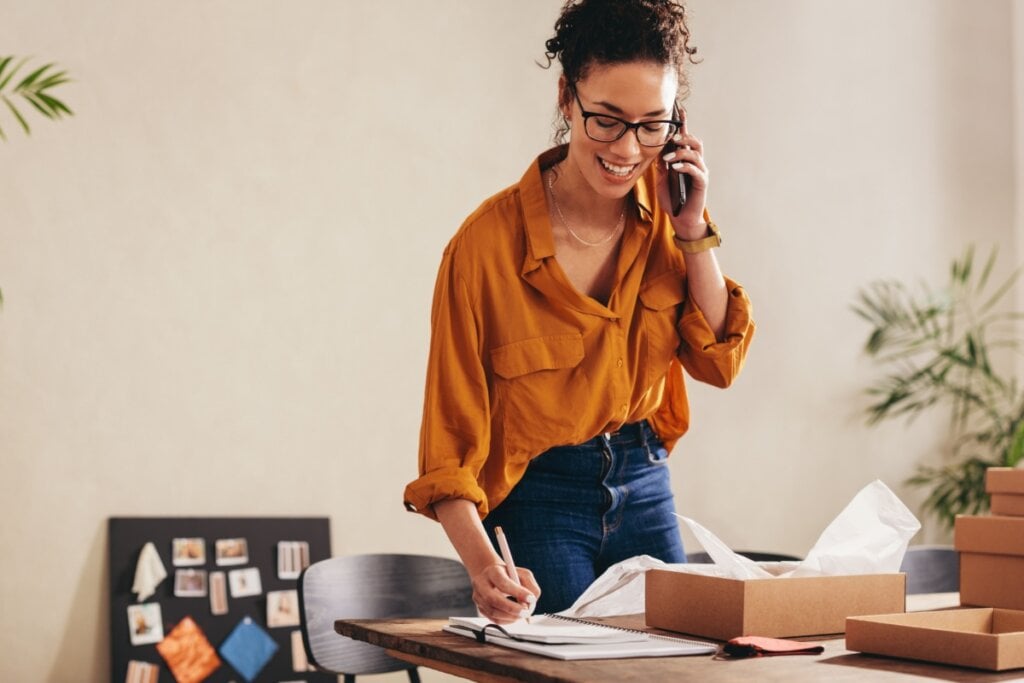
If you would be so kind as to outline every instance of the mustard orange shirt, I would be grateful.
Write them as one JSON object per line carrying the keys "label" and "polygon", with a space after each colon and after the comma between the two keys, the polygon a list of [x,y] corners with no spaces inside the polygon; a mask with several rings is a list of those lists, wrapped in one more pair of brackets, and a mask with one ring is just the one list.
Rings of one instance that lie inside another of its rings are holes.
{"label": "mustard orange shirt", "polygon": [[754,329],[749,300],[741,287],[726,277],[729,297],[724,341],[718,341],[699,310],[688,300],[684,257],[673,241],[673,227],[655,199],[653,166],[632,191],[636,210],[630,211],[618,258],[614,286],[607,306],[575,289],[555,260],[555,247],[541,172],[565,156],[564,146],[542,153],[518,183],[485,201],[465,222],[445,249],[435,287],[431,320],[431,338],[419,451],[419,477],[405,487],[405,507],[436,519],[431,504],[448,498],[473,500],[482,518],[504,500],[534,457],[555,446],[580,443],[646,417],[669,450],[688,427],[689,412],[681,365],[692,378],[720,387],[729,386],[741,369]]}

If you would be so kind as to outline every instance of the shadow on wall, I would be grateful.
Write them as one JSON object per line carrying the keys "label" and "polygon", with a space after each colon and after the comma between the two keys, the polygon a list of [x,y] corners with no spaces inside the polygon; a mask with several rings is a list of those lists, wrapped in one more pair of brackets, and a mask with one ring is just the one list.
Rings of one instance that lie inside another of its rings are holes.
{"label": "shadow on wall", "polygon": [[[108,583],[109,563],[107,548],[107,520],[102,520],[98,526],[91,544],[68,608],[64,632],[60,638],[55,640],[53,667],[45,680],[49,683],[64,683],[68,681],[85,680],[95,681],[114,680],[109,669],[109,587]],[[95,622],[87,621],[96,614]],[[76,573],[69,570],[68,575],[72,576]]]}

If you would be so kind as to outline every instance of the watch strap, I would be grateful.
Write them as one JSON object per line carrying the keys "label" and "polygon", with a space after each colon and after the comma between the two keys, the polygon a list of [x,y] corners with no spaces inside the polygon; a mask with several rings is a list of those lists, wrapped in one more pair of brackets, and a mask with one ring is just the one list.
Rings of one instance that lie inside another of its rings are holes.
{"label": "watch strap", "polygon": [[720,246],[722,242],[721,234],[716,224],[712,221],[708,219],[706,236],[696,240],[683,240],[677,235],[673,235],[675,243],[683,252],[692,254],[702,252]]}

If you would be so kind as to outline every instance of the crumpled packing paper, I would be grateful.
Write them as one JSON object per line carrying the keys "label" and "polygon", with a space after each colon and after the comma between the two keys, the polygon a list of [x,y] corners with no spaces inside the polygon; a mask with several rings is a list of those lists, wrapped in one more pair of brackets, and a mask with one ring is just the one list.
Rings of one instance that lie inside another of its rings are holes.
{"label": "crumpled packing paper", "polygon": [[143,546],[138,559],[134,579],[131,591],[138,594],[137,601],[142,602],[154,594],[157,586],[166,578],[167,573],[155,546],[152,542],[148,542]]}
{"label": "crumpled packing paper", "polygon": [[920,528],[920,523],[913,514],[883,482],[876,480],[862,489],[822,533],[802,562],[758,563],[735,553],[711,532],[691,519],[680,516],[713,560],[714,564],[668,564],[649,556],[634,557],[614,565],[596,579],[572,606],[558,614],[580,618],[636,614],[644,611],[644,575],[648,569],[655,568],[705,574],[738,579],[799,577],[831,575],[890,573],[898,572],[909,541]]}

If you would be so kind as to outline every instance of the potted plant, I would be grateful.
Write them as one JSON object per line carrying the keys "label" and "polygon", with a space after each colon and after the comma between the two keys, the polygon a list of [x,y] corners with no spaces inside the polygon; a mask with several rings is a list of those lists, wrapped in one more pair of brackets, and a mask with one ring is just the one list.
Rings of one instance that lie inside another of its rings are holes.
{"label": "potted plant", "polygon": [[[957,514],[974,514],[988,509],[984,473],[989,466],[1015,467],[1024,459],[1024,393],[1012,372],[1012,354],[1020,345],[1018,322],[1024,318],[1022,312],[1005,310],[1004,299],[1014,286],[1019,270],[997,286],[989,284],[998,251],[994,248],[980,271],[975,266],[974,247],[968,247],[962,257],[953,260],[949,282],[939,290],[922,284],[916,291],[895,280],[875,281],[859,292],[854,311],[871,325],[864,351],[886,371],[867,390],[873,401],[867,410],[869,424],[903,416],[910,419],[934,406],[946,405],[951,411],[951,452],[945,464],[938,467],[920,466],[907,483],[930,490],[922,508],[950,528]],[[1007,369],[994,360],[993,355],[1003,362]]]}

